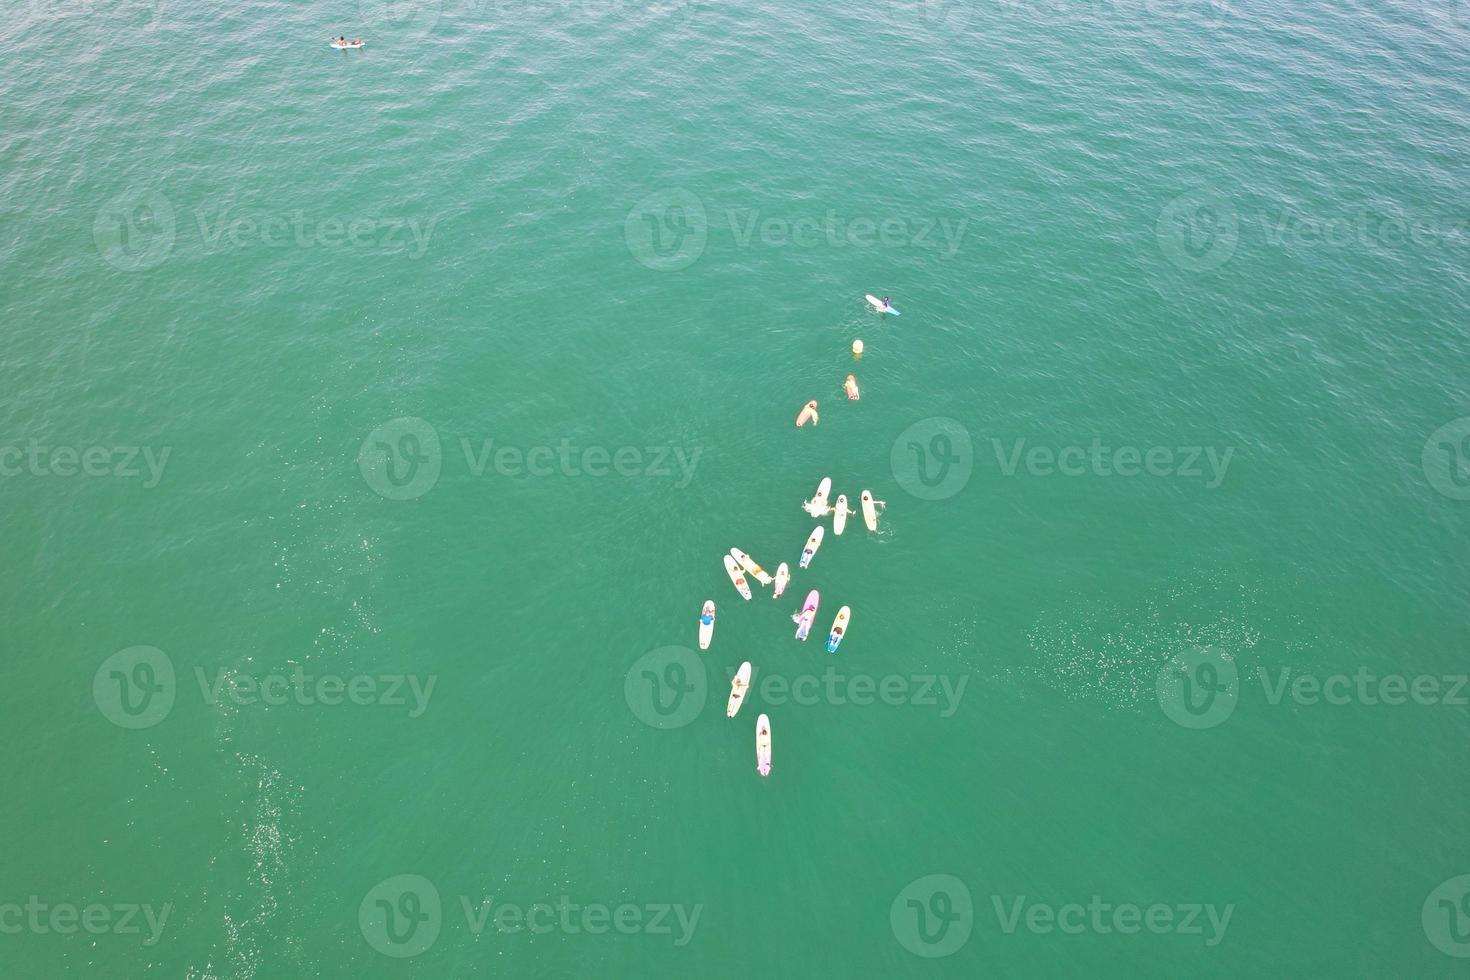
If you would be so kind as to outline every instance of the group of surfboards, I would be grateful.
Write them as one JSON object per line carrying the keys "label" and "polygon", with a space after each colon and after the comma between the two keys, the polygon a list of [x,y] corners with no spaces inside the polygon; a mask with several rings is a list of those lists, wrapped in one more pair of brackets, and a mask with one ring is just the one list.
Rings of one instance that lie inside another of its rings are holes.
{"label": "group of surfboards", "polygon": [[[772,598],[780,598],[790,583],[791,571],[787,562],[780,563],[774,576],[770,575],[746,553],[738,548],[732,548],[723,558],[724,567],[735,589],[745,601],[751,601],[753,593],[746,576],[753,578],[762,586],[772,586]],[[848,509],[848,496],[839,493],[834,504],[829,502],[832,486],[831,477],[823,477],[815,495],[800,506],[811,516],[819,519],[831,514],[833,535],[840,536],[844,532],[848,517],[859,512]],[[763,713],[758,717],[756,729],[757,771],[765,778],[771,769],[771,732],[769,717]],[[734,718],[740,709],[750,684],[753,664],[745,660],[733,677],[727,707],[727,718]],[[795,639],[806,641],[819,609],[820,595],[818,589],[811,589],[800,610],[791,617],[796,626]],[[699,622],[699,648],[708,651],[712,641],[716,617],[716,603],[711,599],[704,602]],[[851,608],[844,604],[838,611],[828,635],[827,652],[836,653],[848,629],[851,618]],[[870,490],[863,489],[859,497],[864,524],[870,532],[878,531],[878,509],[887,507],[883,501],[875,500]],[[798,560],[798,569],[808,568],[824,540],[825,527],[819,523],[810,534]],[[816,421],[816,402],[810,402],[798,418],[798,427],[808,420]],[[868,296],[868,301],[882,312],[898,312]],[[855,384],[850,374],[848,379],[855,393]],[[855,343],[854,352],[862,351]]]}

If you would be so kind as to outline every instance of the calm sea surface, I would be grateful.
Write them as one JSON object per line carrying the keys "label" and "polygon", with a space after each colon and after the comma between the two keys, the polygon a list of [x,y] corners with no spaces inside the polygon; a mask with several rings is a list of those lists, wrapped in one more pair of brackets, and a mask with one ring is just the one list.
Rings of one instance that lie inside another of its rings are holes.
{"label": "calm sea surface", "polygon": [[[1470,16],[1463,3],[1192,0],[917,2],[280,2],[23,0],[0,23],[0,649],[4,655],[0,972],[13,977],[1452,977],[1470,954],[1470,849],[1465,838],[1470,487]],[[793,567],[814,522],[798,508],[824,475],[853,502],[864,488],[888,504],[876,535],[855,518],[777,600],[740,601],[720,566],[727,548]],[[814,640],[796,643],[788,617],[812,587],[823,594]],[[749,659],[757,678],[740,716],[723,717],[730,673]],[[763,711],[773,724],[774,772],[755,774],[754,725]],[[713,647],[693,650],[704,599],[719,603]],[[821,641],[842,604],[853,622],[836,656]],[[902,317],[876,316],[863,294],[889,295]],[[331,51],[336,34],[367,38],[362,51]],[[814,397],[821,425],[791,426]]]}

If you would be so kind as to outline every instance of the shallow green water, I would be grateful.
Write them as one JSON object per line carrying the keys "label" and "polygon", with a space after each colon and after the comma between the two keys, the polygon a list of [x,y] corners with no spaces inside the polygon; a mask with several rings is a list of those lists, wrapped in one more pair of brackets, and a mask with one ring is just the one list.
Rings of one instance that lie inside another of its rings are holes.
{"label": "shallow green water", "polygon": [[[86,4],[37,0],[0,24],[0,322],[0,496],[7,519],[0,594],[8,771],[0,815],[0,964],[7,976],[1453,976],[1470,950],[1464,779],[1469,421],[1466,257],[1470,19],[1440,4],[664,4]],[[783,599],[741,602],[719,567],[726,548],[793,565],[813,524],[797,507],[822,477],[888,501],[881,532],[832,535]],[[839,655],[793,640],[787,618],[810,588],[822,589],[819,637],[843,603],[855,612]],[[720,714],[731,671],[750,659],[758,680],[737,721]],[[753,771],[757,713],[773,721],[774,773]],[[688,653],[706,597],[720,604],[713,647]],[[890,294],[903,317],[877,319],[863,293]],[[817,429],[790,425],[807,398],[823,405]],[[366,36],[364,51],[330,51],[329,33]],[[864,398],[840,397],[851,370]]]}

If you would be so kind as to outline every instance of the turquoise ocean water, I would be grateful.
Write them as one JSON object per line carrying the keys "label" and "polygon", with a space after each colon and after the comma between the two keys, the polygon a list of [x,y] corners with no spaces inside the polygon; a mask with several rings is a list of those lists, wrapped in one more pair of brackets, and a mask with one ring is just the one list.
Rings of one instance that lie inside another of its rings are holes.
{"label": "turquoise ocean water", "polygon": [[[1470,414],[1470,206],[1470,14],[1452,2],[769,3],[247,2],[25,0],[0,25],[0,504],[6,517],[0,599],[6,777],[0,801],[0,972],[15,977],[1461,976],[1470,948],[1470,850],[1464,842]],[[739,600],[719,564],[732,545],[773,570],[796,559],[814,523],[797,507],[823,476],[888,502],[879,531],[832,534],[782,599]],[[757,681],[737,720],[721,713],[731,671],[750,659]],[[823,591],[815,639],[797,644],[788,617],[811,587]],[[773,723],[774,772],[754,772],[755,715]],[[720,604],[713,647],[693,652],[700,602]],[[854,618],[838,655],[820,643],[841,604]],[[808,398],[822,402],[816,429],[790,424]],[[866,292],[892,296],[899,319],[865,309]],[[334,34],[366,37],[363,51],[329,50]]]}

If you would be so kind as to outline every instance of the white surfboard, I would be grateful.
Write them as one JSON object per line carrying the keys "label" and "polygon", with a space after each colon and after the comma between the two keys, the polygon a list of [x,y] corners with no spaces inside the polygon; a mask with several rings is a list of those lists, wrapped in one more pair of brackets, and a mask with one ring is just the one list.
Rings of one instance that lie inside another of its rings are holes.
{"label": "white surfboard", "polygon": [[791,576],[788,563],[782,562],[778,568],[774,580],[774,585],[773,598],[779,598],[784,592],[790,580]]}
{"label": "white surfboard", "polygon": [[846,522],[850,512],[847,506],[847,498],[843,495],[839,495],[835,504],[833,526],[834,534],[840,536],[844,531]]}
{"label": "white surfboard", "polygon": [[890,305],[885,307],[882,300],[868,293],[865,300],[881,313],[888,313],[896,316],[900,315],[899,311],[894,308]]}
{"label": "white surfboard", "polygon": [[825,529],[820,525],[813,530],[807,541],[799,561],[799,568],[804,569],[808,567],[822,542]]}
{"label": "white surfboard", "polygon": [[758,718],[756,728],[756,737],[757,771],[764,777],[768,777],[771,771],[772,745],[770,722],[768,716],[763,713]]}
{"label": "white surfboard", "polygon": [[849,606],[844,605],[839,610],[829,634],[827,645],[828,653],[835,653],[845,635],[850,619],[851,611]]}
{"label": "white surfboard", "polygon": [[814,497],[803,503],[803,507],[812,517],[820,517],[825,515],[830,508],[828,501],[832,482],[830,477],[824,477],[821,481]]}
{"label": "white surfboard", "polygon": [[727,554],[724,558],[724,565],[733,585],[745,600],[749,601],[752,596],[750,588],[743,575],[738,567],[734,558]]}
{"label": "white surfboard", "polygon": [[699,648],[704,651],[710,647],[715,621],[716,606],[713,600],[708,600],[703,604],[699,627]]}
{"label": "white surfboard", "polygon": [[750,682],[752,667],[750,661],[744,661],[732,679],[731,690],[727,703],[727,717],[731,718],[735,717],[741,707]]}
{"label": "white surfboard", "polygon": [[745,553],[737,548],[731,548],[730,553],[741,567],[763,585],[768,586],[773,582],[772,577],[767,573]]}
{"label": "white surfboard", "polygon": [[334,40],[329,42],[332,47],[341,50],[347,50],[362,48],[366,42],[361,41],[344,43]]}
{"label": "white surfboard", "polygon": [[861,509],[864,521],[869,531],[877,531],[877,515],[874,498],[869,490],[863,490],[861,494]]}

